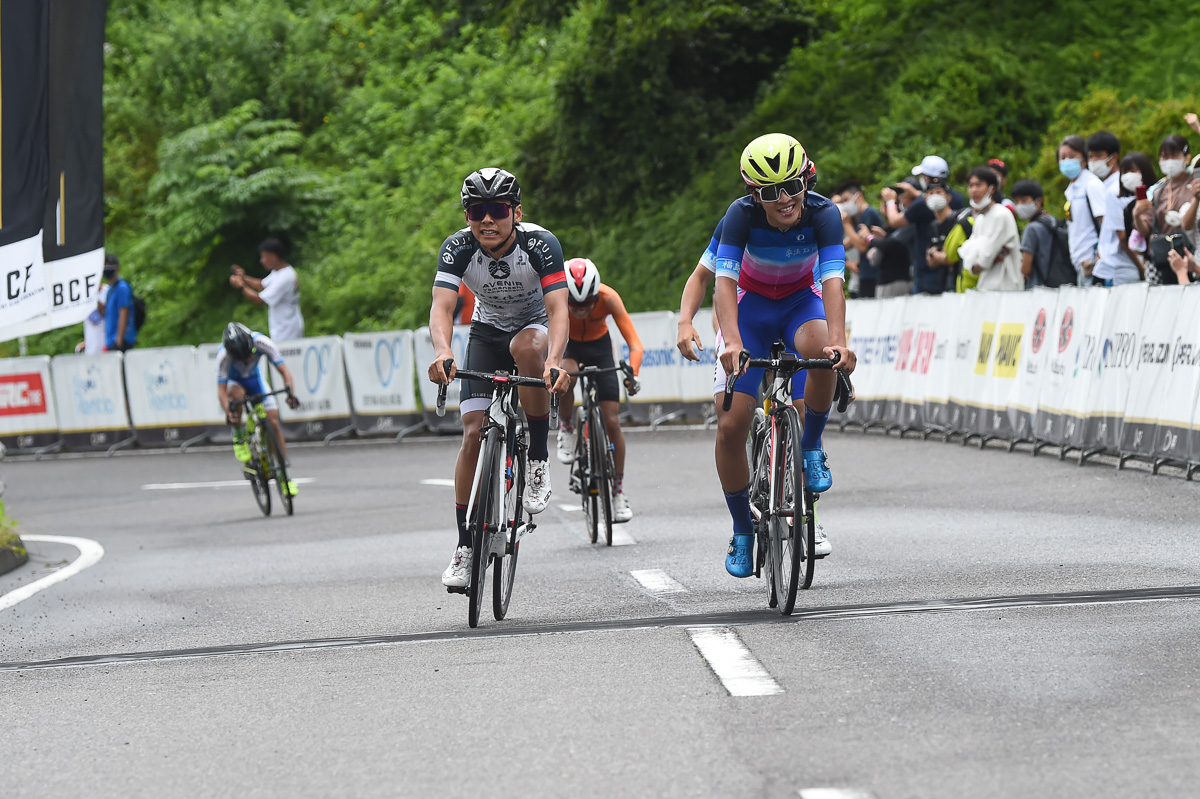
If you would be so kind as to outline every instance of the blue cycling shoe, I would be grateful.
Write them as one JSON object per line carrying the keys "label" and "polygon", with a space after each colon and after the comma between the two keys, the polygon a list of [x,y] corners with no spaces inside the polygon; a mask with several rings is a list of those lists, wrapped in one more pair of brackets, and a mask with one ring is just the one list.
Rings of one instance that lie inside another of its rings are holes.
{"label": "blue cycling shoe", "polygon": [[752,547],[754,539],[754,535],[740,535],[734,534],[731,539],[725,562],[726,571],[734,577],[743,578],[751,576],[753,572],[753,562]]}
{"label": "blue cycling shoe", "polygon": [[822,493],[828,491],[832,486],[832,476],[828,466],[826,454],[823,449],[803,450],[805,487],[814,493]]}

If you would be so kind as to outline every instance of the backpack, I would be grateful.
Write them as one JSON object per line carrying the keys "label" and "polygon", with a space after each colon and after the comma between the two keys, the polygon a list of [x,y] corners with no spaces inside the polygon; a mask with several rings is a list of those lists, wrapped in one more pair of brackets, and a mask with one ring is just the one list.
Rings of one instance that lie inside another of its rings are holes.
{"label": "backpack", "polygon": [[133,295],[133,304],[134,324],[135,330],[140,332],[146,319],[146,306],[143,297],[137,295]]}
{"label": "backpack", "polygon": [[1038,260],[1034,258],[1034,269],[1040,282],[1050,288],[1077,284],[1077,273],[1070,259],[1070,251],[1066,219],[1053,221],[1052,217],[1042,214],[1032,220],[1036,223],[1040,223],[1051,232],[1051,249],[1047,273],[1043,274],[1039,269]]}

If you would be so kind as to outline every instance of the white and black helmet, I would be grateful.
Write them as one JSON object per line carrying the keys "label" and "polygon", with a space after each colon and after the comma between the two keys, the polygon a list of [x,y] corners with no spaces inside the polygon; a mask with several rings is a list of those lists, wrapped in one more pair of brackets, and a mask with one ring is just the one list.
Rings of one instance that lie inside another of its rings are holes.
{"label": "white and black helmet", "polygon": [[505,170],[493,167],[487,167],[471,173],[464,181],[461,190],[461,202],[464,209],[474,203],[490,201],[505,202],[515,206],[521,204],[521,189],[519,183],[513,174]]}
{"label": "white and black helmet", "polygon": [[590,259],[576,258],[569,260],[566,264],[566,271],[569,302],[576,305],[583,305],[589,303],[599,295],[600,277],[597,267]]}

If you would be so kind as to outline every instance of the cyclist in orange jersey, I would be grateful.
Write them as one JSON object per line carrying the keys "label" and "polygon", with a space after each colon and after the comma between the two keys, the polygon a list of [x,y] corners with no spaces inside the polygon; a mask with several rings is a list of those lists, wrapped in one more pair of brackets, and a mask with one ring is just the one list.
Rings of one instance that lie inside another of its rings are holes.
{"label": "cyclist in orange jersey", "polygon": [[[639,371],[643,355],[643,346],[620,296],[614,289],[601,283],[599,273],[594,263],[587,259],[575,258],[566,263],[569,317],[569,335],[562,366],[573,373],[583,366],[606,368],[615,366],[612,342],[606,321],[611,315],[629,348],[628,361],[636,377]],[[597,396],[605,422],[606,431],[613,447],[615,473],[613,507],[613,522],[627,522],[632,518],[632,512],[623,490],[623,482],[626,448],[618,417],[620,396],[617,373],[610,372],[596,376]],[[563,400],[557,451],[559,461],[569,465],[574,459],[576,433],[573,415],[574,393],[574,379],[571,390]],[[625,379],[625,387],[631,395],[637,392],[638,384]]]}

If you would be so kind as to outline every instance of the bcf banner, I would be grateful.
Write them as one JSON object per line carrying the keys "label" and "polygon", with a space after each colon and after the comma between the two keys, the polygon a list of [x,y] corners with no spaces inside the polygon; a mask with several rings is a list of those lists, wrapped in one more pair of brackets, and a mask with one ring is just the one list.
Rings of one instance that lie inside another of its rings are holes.
{"label": "bcf banner", "polygon": [[[281,354],[293,377],[293,392],[301,404],[298,410],[288,408],[283,394],[277,398],[280,409],[280,420],[289,439],[318,439],[349,425],[351,412],[347,390],[341,338],[328,336],[277,342]],[[281,389],[285,386],[279,371],[271,367],[272,388]]]}
{"label": "bcf banner", "polygon": [[181,346],[155,349],[134,349],[125,354],[125,381],[131,419],[140,445],[179,444],[203,431],[209,423],[207,393],[215,394],[215,377],[205,386],[197,386],[197,353],[194,347]]}
{"label": "bcf banner", "polygon": [[69,449],[105,449],[126,438],[130,425],[122,376],[123,356],[116,351],[91,355],[60,355],[51,359],[51,372],[60,427],[64,442]]}
{"label": "bcf banner", "polygon": [[11,449],[27,449],[48,444],[59,439],[58,422],[54,399],[51,389],[50,357],[46,356],[0,359],[0,440]]}
{"label": "bcf banner", "polygon": [[411,330],[361,334],[346,334],[343,343],[346,372],[349,382],[355,427],[361,434],[396,432],[414,422],[419,416],[416,394],[413,335]]}

